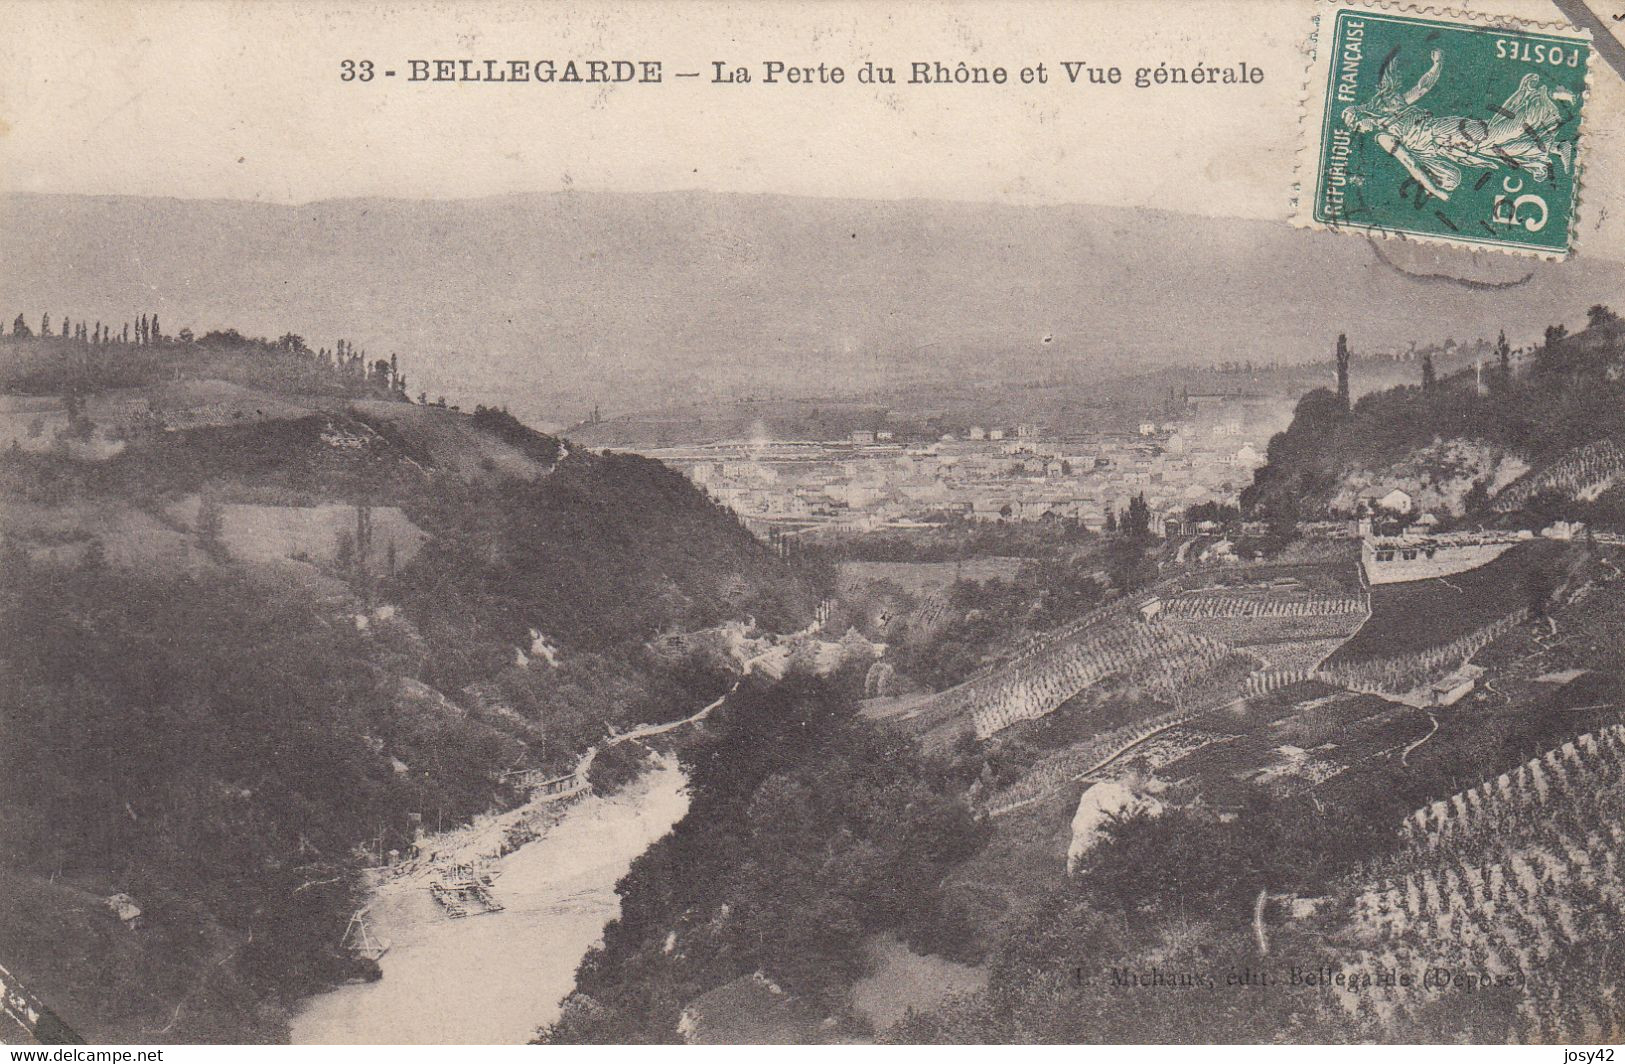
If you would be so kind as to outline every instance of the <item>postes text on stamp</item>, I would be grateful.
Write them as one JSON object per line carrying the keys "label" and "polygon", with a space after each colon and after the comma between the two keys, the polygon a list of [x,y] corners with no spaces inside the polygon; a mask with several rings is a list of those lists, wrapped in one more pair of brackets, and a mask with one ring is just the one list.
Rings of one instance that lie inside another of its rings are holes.
{"label": "postes text on stamp", "polygon": [[1304,120],[1308,144],[1300,162],[1296,222],[1313,227],[1409,237],[1563,258],[1570,250],[1579,193],[1581,132],[1592,46],[1586,33],[1559,25],[1347,3],[1329,3],[1320,10]]}

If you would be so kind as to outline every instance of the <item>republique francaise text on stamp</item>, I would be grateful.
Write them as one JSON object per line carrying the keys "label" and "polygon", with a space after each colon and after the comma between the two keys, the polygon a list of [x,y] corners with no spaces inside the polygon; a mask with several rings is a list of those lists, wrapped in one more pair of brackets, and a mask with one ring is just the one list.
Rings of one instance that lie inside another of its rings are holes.
{"label": "republique francaise text on stamp", "polygon": [[1390,235],[1561,258],[1571,251],[1580,184],[1580,148],[1591,48],[1588,34],[1559,24],[1351,3],[1328,3],[1319,12],[1304,118],[1307,152],[1300,159],[1296,222],[1310,227]]}

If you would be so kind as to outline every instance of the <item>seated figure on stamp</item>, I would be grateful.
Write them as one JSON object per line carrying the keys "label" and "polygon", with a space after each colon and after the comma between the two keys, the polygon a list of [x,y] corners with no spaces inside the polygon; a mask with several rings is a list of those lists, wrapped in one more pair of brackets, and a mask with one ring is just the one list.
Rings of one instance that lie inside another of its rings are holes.
{"label": "seated figure on stamp", "polygon": [[1393,59],[1383,71],[1374,96],[1342,111],[1342,121],[1350,129],[1375,136],[1376,143],[1396,159],[1428,193],[1444,201],[1460,185],[1463,168],[1495,170],[1505,165],[1525,172],[1536,182],[1546,180],[1553,157],[1568,171],[1573,164],[1573,142],[1554,143],[1556,131],[1565,118],[1556,102],[1576,103],[1573,93],[1561,86],[1546,86],[1537,73],[1525,75],[1512,95],[1487,119],[1446,115],[1436,116],[1417,104],[1438,82],[1443,66],[1442,52],[1433,50],[1431,66],[1409,91],[1401,91]]}

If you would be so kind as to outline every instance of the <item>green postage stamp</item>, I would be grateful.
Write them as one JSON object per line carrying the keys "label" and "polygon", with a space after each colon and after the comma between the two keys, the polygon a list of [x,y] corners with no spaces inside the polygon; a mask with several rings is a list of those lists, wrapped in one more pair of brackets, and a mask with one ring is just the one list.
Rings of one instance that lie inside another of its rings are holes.
{"label": "green postage stamp", "polygon": [[1323,3],[1318,19],[1303,122],[1307,142],[1299,165],[1295,220],[1310,227],[1354,231],[1561,258],[1571,250],[1580,191],[1582,128],[1592,54],[1589,35],[1564,25],[1387,6]]}

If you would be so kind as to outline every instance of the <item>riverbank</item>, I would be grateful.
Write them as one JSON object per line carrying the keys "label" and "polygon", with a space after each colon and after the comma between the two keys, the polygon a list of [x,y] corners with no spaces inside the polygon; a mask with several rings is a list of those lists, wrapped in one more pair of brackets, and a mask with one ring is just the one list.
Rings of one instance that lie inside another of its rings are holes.
{"label": "riverbank", "polygon": [[[392,945],[380,961],[382,980],[344,986],[310,999],[291,1022],[294,1044],[464,1044],[523,1043],[558,1016],[560,1002],[573,988],[577,964],[620,910],[614,887],[636,857],[669,831],[688,809],[687,782],[674,757],[662,756],[640,778],[609,798],[587,795],[567,804],[541,835],[494,861],[495,893],[504,910],[462,919],[448,919],[418,877],[400,877],[378,887],[371,912],[373,934]],[[477,837],[487,840],[501,836],[486,830]]]}
{"label": "riverbank", "polygon": [[[974,937],[940,889],[944,874],[980,847],[984,833],[962,800],[966,780],[943,762],[927,761],[909,741],[859,717],[852,695],[860,678],[854,670],[832,678],[793,672],[781,680],[743,683],[708,724],[706,742],[685,758],[694,798],[680,827],[633,864],[626,882],[627,906],[638,918],[606,929],[604,950],[594,953],[558,1023],[542,1034],[552,1045],[684,1040],[700,1043],[836,1041],[867,1038],[915,1000],[865,990],[869,1019],[854,1006],[853,983],[886,966],[865,950],[868,940],[887,933],[920,952],[974,963]],[[941,982],[941,972],[929,971],[918,982]],[[894,967],[880,979],[898,981]]]}

